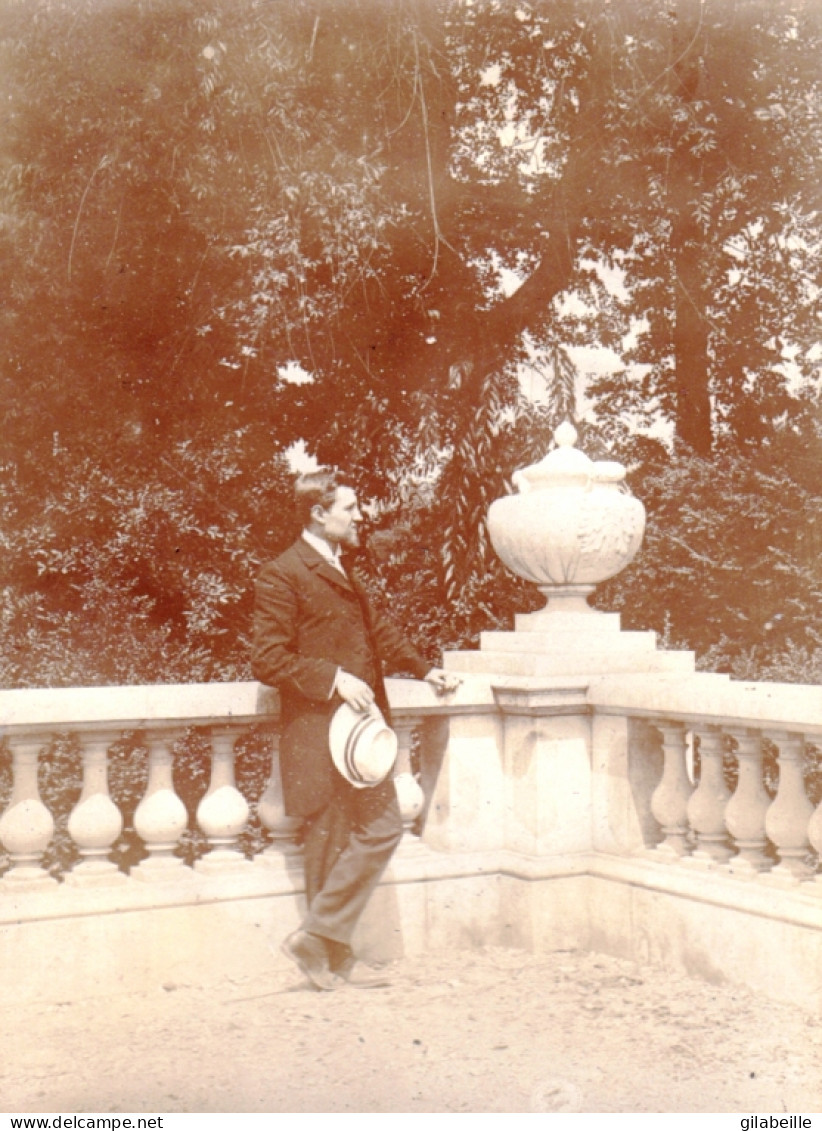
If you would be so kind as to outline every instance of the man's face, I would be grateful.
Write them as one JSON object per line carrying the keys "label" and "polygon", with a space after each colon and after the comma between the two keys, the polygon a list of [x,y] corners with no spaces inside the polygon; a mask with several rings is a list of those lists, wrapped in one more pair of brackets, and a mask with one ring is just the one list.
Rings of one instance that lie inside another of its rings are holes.
{"label": "man's face", "polygon": [[318,513],[318,521],[323,529],[322,535],[331,546],[339,545],[356,548],[359,544],[358,524],[363,520],[358,506],[356,494],[352,488],[340,485],[336,490],[334,502],[328,509]]}

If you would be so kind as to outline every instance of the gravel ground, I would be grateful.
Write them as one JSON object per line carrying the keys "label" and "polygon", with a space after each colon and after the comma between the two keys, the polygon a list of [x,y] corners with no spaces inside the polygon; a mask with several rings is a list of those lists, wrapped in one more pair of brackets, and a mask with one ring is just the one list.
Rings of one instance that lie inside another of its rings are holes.
{"label": "gravel ground", "polygon": [[310,988],[284,958],[275,960],[266,978],[205,985],[166,985],[151,993],[16,1007],[4,1018],[4,1048],[0,1072],[0,1108],[11,1113],[321,1112],[677,1112],[812,1113],[822,1111],[822,1019],[788,1006],[765,1002],[744,989],[712,986],[605,956],[571,951],[534,955],[516,950],[488,948],[480,951],[428,955],[392,963],[390,988],[319,993]]}

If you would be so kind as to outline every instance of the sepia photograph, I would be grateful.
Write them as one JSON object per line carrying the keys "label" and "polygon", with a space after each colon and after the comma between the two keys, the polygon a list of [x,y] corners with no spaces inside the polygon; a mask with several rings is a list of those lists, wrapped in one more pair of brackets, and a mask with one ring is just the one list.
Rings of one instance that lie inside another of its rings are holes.
{"label": "sepia photograph", "polygon": [[411,1113],[546,1115],[559,1119],[700,1115],[734,1131],[815,1127],[822,1094],[822,0],[0,0],[0,1008],[4,1031],[0,1097],[5,1129],[184,1131],[194,1117]]}

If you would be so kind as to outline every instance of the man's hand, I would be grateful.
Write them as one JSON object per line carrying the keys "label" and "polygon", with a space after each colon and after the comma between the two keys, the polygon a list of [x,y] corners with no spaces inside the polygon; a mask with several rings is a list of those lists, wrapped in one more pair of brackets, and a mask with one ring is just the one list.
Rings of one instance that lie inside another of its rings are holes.
{"label": "man's hand", "polygon": [[337,674],[335,684],[335,690],[343,700],[356,710],[365,713],[369,713],[375,704],[374,692],[369,685],[352,674],[340,669]]}
{"label": "man's hand", "polygon": [[432,685],[436,693],[440,695],[455,691],[462,684],[462,679],[454,673],[447,672],[442,669],[434,668],[424,677],[426,682]]}

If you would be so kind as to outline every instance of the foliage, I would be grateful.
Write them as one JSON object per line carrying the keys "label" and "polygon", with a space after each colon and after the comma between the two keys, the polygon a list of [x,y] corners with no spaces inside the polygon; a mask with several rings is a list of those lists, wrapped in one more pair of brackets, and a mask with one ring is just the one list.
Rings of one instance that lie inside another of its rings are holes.
{"label": "foliage", "polygon": [[[793,0],[745,3],[582,0],[529,4],[503,0],[292,0],[287,4],[225,0],[16,0],[1,12],[0,297],[3,313],[3,683],[229,678],[244,672],[251,580],[261,556],[289,537],[285,463],[272,457],[300,439],[318,459],[349,468],[387,533],[423,477],[436,485],[408,528],[429,550],[424,570],[407,570],[407,552],[393,549],[373,584],[396,584],[426,647],[466,640],[507,616],[519,594],[490,556],[482,518],[516,466],[543,453],[557,419],[573,410],[569,346],[608,346],[622,351],[630,369],[593,387],[596,420],[584,440],[626,446],[634,428],[666,427],[701,452],[731,453],[773,442],[803,410],[798,386],[816,379],[815,321],[818,298],[819,9]],[[528,417],[516,372],[537,353],[551,377],[552,409]],[[665,524],[675,518],[663,500],[687,482],[672,470],[637,480]],[[766,621],[758,615],[726,624],[729,640],[753,647]],[[696,524],[676,535],[704,549],[712,579],[722,573]],[[636,616],[657,616],[644,586],[635,589]],[[763,501],[751,515],[782,538]],[[669,560],[651,544],[645,560],[666,571]],[[697,560],[680,548],[686,579]]]}
{"label": "foliage", "polygon": [[819,640],[807,611],[818,608],[822,593],[820,558],[822,507],[817,471],[822,453],[820,428],[807,418],[802,426],[784,427],[755,453],[707,461],[685,454],[637,469],[632,486],[645,505],[648,514],[645,542],[638,558],[625,574],[600,588],[596,599],[604,607],[621,610],[626,627],[656,628],[670,645],[697,649],[705,665],[749,677],[756,671],[783,679],[817,682]]}
{"label": "foliage", "polygon": [[7,686],[199,681],[248,677],[253,581],[259,563],[294,536],[293,521],[288,506],[272,507],[272,499],[289,497],[290,477],[282,457],[265,451],[265,438],[248,429],[225,434],[220,445],[204,452],[183,441],[161,457],[161,475],[147,481],[140,466],[131,469],[120,458],[113,466],[104,458],[79,461],[58,449],[40,470],[42,495],[34,497],[20,489],[13,464],[3,467],[2,540],[7,569],[0,611],[0,681]]}

